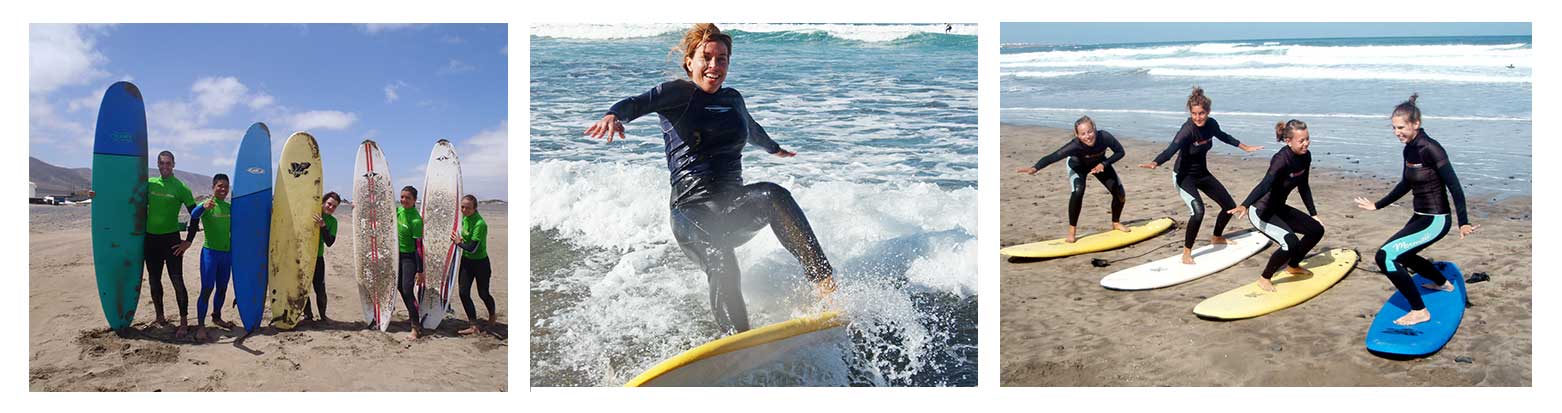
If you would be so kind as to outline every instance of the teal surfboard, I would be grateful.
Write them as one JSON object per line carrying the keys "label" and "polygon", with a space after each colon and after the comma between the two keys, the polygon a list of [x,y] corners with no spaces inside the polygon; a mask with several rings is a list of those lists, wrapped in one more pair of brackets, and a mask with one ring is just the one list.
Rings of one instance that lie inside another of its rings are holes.
{"label": "teal surfboard", "polygon": [[92,166],[92,187],[95,192],[91,207],[92,245],[96,279],[102,308],[111,329],[120,330],[130,326],[138,303],[142,277],[144,240],[147,209],[147,128],[144,103],[139,89],[131,83],[121,81],[110,86],[102,100],[95,130]]}

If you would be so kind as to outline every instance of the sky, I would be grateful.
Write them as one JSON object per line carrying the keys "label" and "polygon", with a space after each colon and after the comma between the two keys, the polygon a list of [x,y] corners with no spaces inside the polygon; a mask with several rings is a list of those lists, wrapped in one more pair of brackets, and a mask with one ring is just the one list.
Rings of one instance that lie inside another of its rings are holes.
{"label": "sky", "polygon": [[355,152],[362,139],[375,139],[385,153],[395,186],[422,186],[423,170],[436,139],[452,140],[461,159],[464,191],[483,199],[507,199],[508,34],[505,24],[387,25],[152,24],[96,25],[34,24],[30,26],[29,153],[34,157],[62,167],[90,167],[93,136],[98,108],[105,90],[115,81],[128,80],[138,85],[146,102],[150,155],[168,149],[176,154],[178,169],[205,174],[232,173],[234,156],[245,130],[254,122],[265,122],[271,131],[274,163],[285,141],[294,131],[307,131],[318,140],[326,176],[325,191],[337,191],[350,199]]}
{"label": "sky", "polygon": [[1527,23],[1265,23],[1001,23],[1001,43],[1031,43],[1055,45],[1082,45],[1159,42],[1242,40],[1357,37],[1481,36],[1502,35],[1531,35],[1531,24]]}

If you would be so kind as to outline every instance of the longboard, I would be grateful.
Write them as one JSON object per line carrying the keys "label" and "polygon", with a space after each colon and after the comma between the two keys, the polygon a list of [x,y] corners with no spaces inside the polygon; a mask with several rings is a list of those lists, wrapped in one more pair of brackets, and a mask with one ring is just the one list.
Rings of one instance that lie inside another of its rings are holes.
{"label": "longboard", "polygon": [[721,376],[761,362],[767,354],[803,341],[813,335],[844,326],[847,320],[838,312],[833,311],[765,326],[722,338],[693,348],[658,364],[626,383],[625,387],[678,386],[710,386],[716,384]]}
{"label": "longboard", "polygon": [[233,189],[231,238],[234,294],[241,321],[247,333],[251,333],[260,326],[265,304],[269,274],[268,259],[273,202],[273,184],[271,154],[271,141],[268,127],[262,123],[255,123],[246,132],[237,151],[232,179]]}
{"label": "longboard", "polygon": [[1001,248],[1000,253],[1011,257],[1034,258],[1055,258],[1102,251],[1128,246],[1156,236],[1170,228],[1174,222],[1169,218],[1162,218],[1129,227],[1130,232],[1111,230],[1078,237],[1074,243],[1066,243],[1062,238]]}
{"label": "longboard", "polygon": [[276,188],[271,223],[270,254],[269,267],[271,271],[269,280],[271,325],[284,330],[295,328],[308,302],[317,255],[320,228],[313,219],[321,213],[323,176],[318,147],[314,137],[306,132],[296,132],[285,142],[276,170]]}
{"label": "longboard", "polygon": [[[1468,297],[1462,273],[1458,266],[1450,262],[1435,262],[1435,266],[1448,281],[1454,283],[1456,290],[1452,292],[1419,288],[1423,303],[1432,316],[1432,320],[1410,326],[1401,326],[1392,322],[1410,311],[1408,299],[1397,291],[1390,297],[1374,318],[1366,337],[1366,346],[1371,353],[1388,356],[1421,357],[1435,353],[1445,346],[1455,334],[1462,320]],[[1419,275],[1414,275],[1413,280],[1417,286],[1430,282]]]}
{"label": "longboard", "polygon": [[1183,264],[1181,253],[1115,272],[1101,279],[1100,284],[1106,288],[1116,290],[1143,290],[1167,287],[1191,281],[1220,271],[1230,267],[1265,249],[1270,243],[1269,239],[1256,230],[1229,237],[1230,244],[1202,246],[1191,251],[1195,261],[1194,265]]}
{"label": "longboard", "polygon": [[388,162],[374,140],[365,140],[359,146],[355,157],[352,218],[355,265],[360,297],[367,323],[385,332],[388,327],[398,294],[396,290],[397,275],[395,266],[397,258],[396,208],[397,200],[393,189]]}
{"label": "longboard", "polygon": [[442,321],[451,305],[452,291],[456,285],[456,277],[459,271],[461,251],[450,238],[450,233],[459,230],[462,191],[461,172],[459,159],[453,146],[448,140],[440,139],[436,143],[427,162],[425,179],[423,187],[424,198],[419,210],[425,226],[425,284],[419,287],[419,302],[420,322],[424,328],[436,329]]}
{"label": "longboard", "polygon": [[94,137],[91,185],[95,193],[91,208],[92,248],[95,275],[102,309],[111,329],[122,330],[130,325],[138,305],[144,259],[144,242],[147,208],[147,128],[143,98],[138,88],[131,83],[122,81],[112,84],[105,93],[100,106]]}
{"label": "longboard", "polygon": [[1291,275],[1283,267],[1272,276],[1271,281],[1276,287],[1277,292],[1268,292],[1259,288],[1256,281],[1209,298],[1198,304],[1193,311],[1202,318],[1220,320],[1231,320],[1257,317],[1297,305],[1324,292],[1346,276],[1354,267],[1359,258],[1357,253],[1350,249],[1334,249],[1313,255],[1303,260],[1300,266],[1312,271],[1312,275]]}

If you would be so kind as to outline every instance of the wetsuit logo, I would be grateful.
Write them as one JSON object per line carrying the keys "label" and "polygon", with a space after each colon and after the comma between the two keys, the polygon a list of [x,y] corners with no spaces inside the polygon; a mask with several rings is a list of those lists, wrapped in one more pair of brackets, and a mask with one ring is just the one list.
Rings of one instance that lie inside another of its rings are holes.
{"label": "wetsuit logo", "polygon": [[246,169],[246,172],[251,174],[258,175],[263,174],[265,173],[265,169],[258,167],[251,167]]}
{"label": "wetsuit logo", "polygon": [[1417,169],[1423,167],[1424,164],[1422,164],[1406,162],[1405,164],[1407,168]]}
{"label": "wetsuit logo", "polygon": [[715,105],[709,105],[704,107],[704,109],[710,112],[719,113],[725,113],[733,109],[729,106]]}
{"label": "wetsuit logo", "polygon": [[306,162],[296,162],[291,164],[291,169],[287,172],[296,178],[300,176],[308,173],[308,170],[312,163]]}

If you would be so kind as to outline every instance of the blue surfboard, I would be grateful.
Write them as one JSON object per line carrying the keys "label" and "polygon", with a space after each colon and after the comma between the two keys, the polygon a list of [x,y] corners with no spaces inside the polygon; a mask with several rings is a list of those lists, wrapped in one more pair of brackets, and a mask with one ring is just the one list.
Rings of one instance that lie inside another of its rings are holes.
{"label": "blue surfboard", "polygon": [[134,84],[121,81],[110,86],[102,100],[95,130],[92,165],[92,185],[95,193],[91,209],[92,248],[95,275],[104,314],[111,329],[118,331],[130,326],[135,314],[142,282],[143,252],[147,207],[147,125],[142,94]]}
{"label": "blue surfboard", "polygon": [[[1460,268],[1451,262],[1435,262],[1434,264],[1444,277],[1455,285],[1456,291],[1450,292],[1420,288],[1423,302],[1432,315],[1432,320],[1411,326],[1401,326],[1392,322],[1410,311],[1408,300],[1396,291],[1377,314],[1366,337],[1366,347],[1375,354],[1390,357],[1423,357],[1437,352],[1454,336],[1462,320],[1467,301],[1466,286]],[[1412,279],[1417,286],[1430,281],[1416,274]]]}
{"label": "blue surfboard", "polygon": [[231,225],[232,271],[235,299],[245,331],[250,333],[260,326],[264,309],[268,276],[268,253],[273,192],[273,180],[269,129],[262,123],[255,123],[248,129],[237,151],[233,176],[232,219]]}

